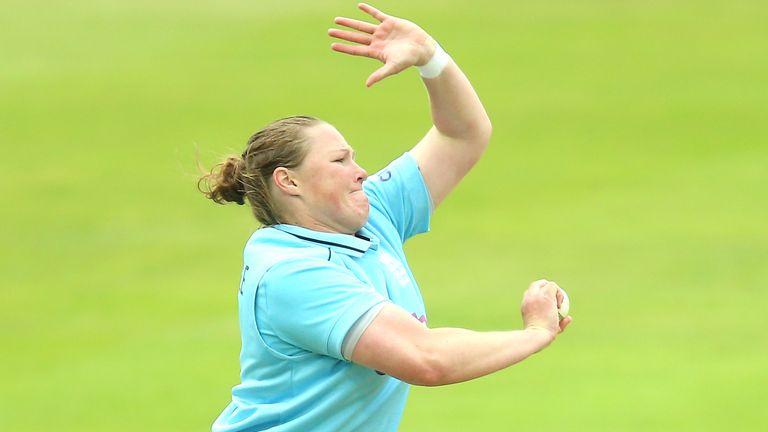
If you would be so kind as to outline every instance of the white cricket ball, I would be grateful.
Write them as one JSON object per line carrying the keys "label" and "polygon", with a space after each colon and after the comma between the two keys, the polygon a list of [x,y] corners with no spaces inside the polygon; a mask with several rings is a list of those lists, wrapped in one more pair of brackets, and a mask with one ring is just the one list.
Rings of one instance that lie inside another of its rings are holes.
{"label": "white cricket ball", "polygon": [[558,313],[559,317],[561,320],[568,316],[570,304],[568,295],[567,294],[562,288],[560,288],[560,292],[561,292],[563,298],[561,303],[558,309]]}

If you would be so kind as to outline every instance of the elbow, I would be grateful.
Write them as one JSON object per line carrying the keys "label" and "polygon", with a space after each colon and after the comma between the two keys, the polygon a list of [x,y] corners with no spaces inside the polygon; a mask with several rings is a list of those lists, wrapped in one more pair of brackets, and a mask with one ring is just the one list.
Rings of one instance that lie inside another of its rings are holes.
{"label": "elbow", "polygon": [[493,130],[493,126],[490,119],[487,114],[484,116],[484,120],[481,125],[479,135],[485,146],[489,143],[492,135]]}
{"label": "elbow", "polygon": [[422,353],[414,363],[408,375],[400,379],[410,384],[421,386],[439,386],[452,383],[450,371],[448,366],[444,358],[438,354],[434,353]]}
{"label": "elbow", "polygon": [[490,140],[492,133],[493,126],[491,121],[487,113],[483,109],[481,115],[477,116],[473,129],[474,134],[478,140],[487,144]]}
{"label": "elbow", "polygon": [[478,158],[485,150],[490,142],[493,130],[493,127],[491,121],[485,114],[474,126],[471,131],[471,139],[478,151]]}
{"label": "elbow", "polygon": [[493,128],[490,119],[486,118],[486,122],[481,128],[479,135],[479,139],[483,152],[484,152],[490,142],[492,136]]}
{"label": "elbow", "polygon": [[456,122],[456,123],[436,125],[438,131],[444,136],[458,143],[464,144],[465,146],[476,150],[478,155],[484,151],[491,139],[493,128],[491,120],[483,110],[482,115],[475,115],[471,120],[464,122]]}
{"label": "elbow", "polygon": [[486,116],[485,121],[478,122],[472,130],[468,141],[471,142],[471,148],[474,150],[465,156],[467,156],[465,160],[469,165],[470,168],[475,165],[481,158],[485,152],[490,142],[492,134],[492,125],[489,119]]}

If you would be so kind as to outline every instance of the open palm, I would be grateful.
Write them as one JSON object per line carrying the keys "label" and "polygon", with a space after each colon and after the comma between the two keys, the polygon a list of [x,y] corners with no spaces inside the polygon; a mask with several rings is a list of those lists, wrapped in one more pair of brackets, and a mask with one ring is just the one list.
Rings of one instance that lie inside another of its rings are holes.
{"label": "open palm", "polygon": [[328,34],[333,37],[359,45],[352,45],[337,43],[332,44],[332,49],[338,52],[377,59],[385,64],[371,74],[365,83],[368,87],[389,76],[396,74],[413,65],[424,65],[435,51],[435,43],[426,32],[417,25],[407,20],[387,15],[375,8],[362,2],[358,7],[379,21],[379,25],[348,18],[340,17],[335,19],[335,23],[357,31],[352,31],[337,29],[330,29]]}

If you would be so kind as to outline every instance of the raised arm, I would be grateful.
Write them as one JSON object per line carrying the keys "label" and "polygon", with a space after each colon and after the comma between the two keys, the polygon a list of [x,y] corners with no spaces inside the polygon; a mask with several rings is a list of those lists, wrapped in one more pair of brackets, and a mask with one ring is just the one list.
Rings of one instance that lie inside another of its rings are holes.
{"label": "raised arm", "polygon": [[455,328],[443,328],[429,329],[402,309],[391,304],[384,307],[361,336],[352,354],[352,361],[395,377],[410,384],[432,386],[450,384],[474,379],[497,371],[519,362],[549,345],[571,322],[570,316],[558,322],[556,305],[563,300],[556,283],[543,280],[532,283],[525,293],[522,305],[524,330],[480,332]]}
{"label": "raised arm", "polygon": [[[430,100],[433,126],[412,151],[428,187],[435,207],[439,204],[477,162],[485,149],[491,134],[491,123],[480,100],[467,78],[452,59],[447,58],[447,64],[436,77],[423,78]],[[358,45],[334,43],[331,49],[347,54],[377,59],[385,64],[368,77],[366,85],[370,86],[387,77],[398,73],[412,66],[424,66],[436,55],[442,55],[435,40],[421,28],[412,22],[388,15],[369,5],[362,3],[358,7],[380,22],[375,24],[348,18],[336,18],[335,23],[357,31],[330,29],[329,35]]]}

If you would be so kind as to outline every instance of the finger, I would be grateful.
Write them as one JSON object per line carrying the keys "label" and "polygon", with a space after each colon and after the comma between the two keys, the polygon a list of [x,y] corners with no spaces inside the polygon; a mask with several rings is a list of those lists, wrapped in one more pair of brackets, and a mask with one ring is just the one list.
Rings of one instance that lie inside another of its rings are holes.
{"label": "finger", "polygon": [[372,6],[365,3],[357,4],[359,8],[381,22],[382,22],[389,17],[382,12]]}
{"label": "finger", "polygon": [[366,86],[369,87],[385,78],[398,72],[395,66],[389,64],[385,64],[369,76],[366,82]]}
{"label": "finger", "polygon": [[347,27],[370,34],[373,34],[377,28],[376,25],[366,22],[348,18],[341,17],[337,17],[334,21],[336,24]]}
{"label": "finger", "polygon": [[356,56],[360,56],[372,58],[376,58],[371,52],[369,47],[365,45],[349,45],[338,43],[332,43],[331,48],[335,51]]}
{"label": "finger", "polygon": [[557,293],[559,290],[559,288],[557,284],[553,282],[548,282],[543,286],[542,285],[541,289],[546,295],[551,296],[555,298]]}
{"label": "finger", "polygon": [[562,304],[564,297],[562,289],[558,289],[556,293],[557,307],[560,308]]}
{"label": "finger", "polygon": [[572,321],[573,320],[571,316],[568,316],[559,321],[560,332],[562,332],[569,326]]}
{"label": "finger", "polygon": [[539,289],[548,283],[549,281],[545,279],[541,279],[533,282],[529,285],[529,289],[533,288],[538,289]]}
{"label": "finger", "polygon": [[347,31],[336,29],[328,29],[328,35],[336,38],[365,45],[369,45],[371,43],[372,37],[367,34]]}

